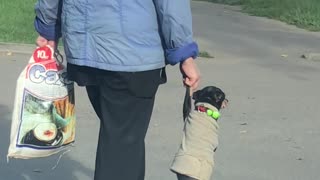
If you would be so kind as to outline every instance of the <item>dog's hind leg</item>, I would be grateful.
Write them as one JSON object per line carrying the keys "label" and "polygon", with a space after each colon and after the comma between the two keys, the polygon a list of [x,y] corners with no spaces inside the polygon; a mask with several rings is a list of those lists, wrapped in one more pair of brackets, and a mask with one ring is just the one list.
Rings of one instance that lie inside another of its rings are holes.
{"label": "dog's hind leg", "polygon": [[191,177],[180,174],[177,174],[177,176],[178,180],[198,180]]}

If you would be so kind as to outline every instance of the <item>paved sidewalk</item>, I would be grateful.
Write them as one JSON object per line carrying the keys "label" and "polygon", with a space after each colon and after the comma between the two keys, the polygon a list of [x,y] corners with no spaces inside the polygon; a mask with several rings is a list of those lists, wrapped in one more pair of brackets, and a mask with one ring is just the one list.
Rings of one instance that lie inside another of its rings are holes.
{"label": "paved sidewalk", "polygon": [[[208,51],[217,58],[211,59],[197,59],[202,76],[202,86],[209,85],[215,85],[221,87],[227,94],[230,104],[229,108],[222,112],[222,117],[219,121],[220,127],[220,145],[216,155],[217,159],[213,180],[318,180],[320,176],[319,170],[320,162],[319,150],[320,146],[320,116],[318,112],[320,108],[320,85],[319,81],[320,73],[320,62],[299,58],[303,53],[319,51],[320,33],[312,33],[275,21],[246,15],[234,10],[228,6],[219,5],[203,2],[194,2],[192,5],[194,21],[194,32],[202,50]],[[10,126],[16,79],[30,57],[33,47],[29,46],[4,45],[0,43],[0,80],[1,84],[0,113],[0,168],[1,180],[92,180],[93,175],[95,152],[99,122],[93,111],[83,88],[76,87],[76,106],[78,122],[77,127],[77,141],[72,151],[63,157],[55,170],[50,170],[56,163],[58,156],[47,158],[31,160],[12,160],[7,165],[6,160],[7,147],[9,143]],[[168,67],[168,83],[160,87],[157,97],[152,120],[146,141],[147,145],[147,165],[146,180],[175,180],[175,176],[168,169],[180,141],[182,126],[182,103],[184,92],[178,67]],[[11,54],[6,54],[6,48],[18,51]]]}

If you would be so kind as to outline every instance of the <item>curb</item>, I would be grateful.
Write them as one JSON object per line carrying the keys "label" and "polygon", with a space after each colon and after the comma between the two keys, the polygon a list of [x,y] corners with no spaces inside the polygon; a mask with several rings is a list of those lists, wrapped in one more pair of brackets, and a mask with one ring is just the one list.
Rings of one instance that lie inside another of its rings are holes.
{"label": "curb", "polygon": [[32,53],[36,47],[36,45],[28,44],[9,43],[0,42],[0,53],[9,53],[26,54],[32,54]]}
{"label": "curb", "polygon": [[[12,43],[0,42],[0,53],[5,53],[22,54],[28,54],[28,55],[33,53],[37,46],[34,44],[26,44]],[[63,47],[59,47],[60,52],[63,53]]]}

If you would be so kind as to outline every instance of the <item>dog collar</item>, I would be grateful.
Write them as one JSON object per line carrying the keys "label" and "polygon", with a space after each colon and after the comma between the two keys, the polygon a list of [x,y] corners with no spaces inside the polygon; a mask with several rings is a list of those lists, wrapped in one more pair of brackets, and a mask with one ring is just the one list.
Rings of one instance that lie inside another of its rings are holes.
{"label": "dog collar", "polygon": [[202,106],[204,105],[198,105],[200,106],[196,106],[196,110],[199,112],[203,112],[207,114],[209,116],[216,120],[218,120],[220,116],[220,113],[217,111],[212,110],[209,108]]}

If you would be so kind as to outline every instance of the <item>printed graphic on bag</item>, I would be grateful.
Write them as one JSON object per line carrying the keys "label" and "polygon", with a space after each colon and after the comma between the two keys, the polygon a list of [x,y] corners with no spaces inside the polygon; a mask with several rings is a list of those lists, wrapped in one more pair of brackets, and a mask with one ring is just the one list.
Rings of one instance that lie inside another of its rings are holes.
{"label": "printed graphic on bag", "polygon": [[47,99],[38,97],[34,95],[25,89],[23,99],[23,104],[24,108],[21,114],[21,122],[19,130],[19,134],[17,138],[17,147],[30,147],[42,149],[51,149],[63,146],[73,142],[75,138],[75,130],[74,97],[74,93],[73,89],[70,91],[68,96],[62,99],[51,101]]}

